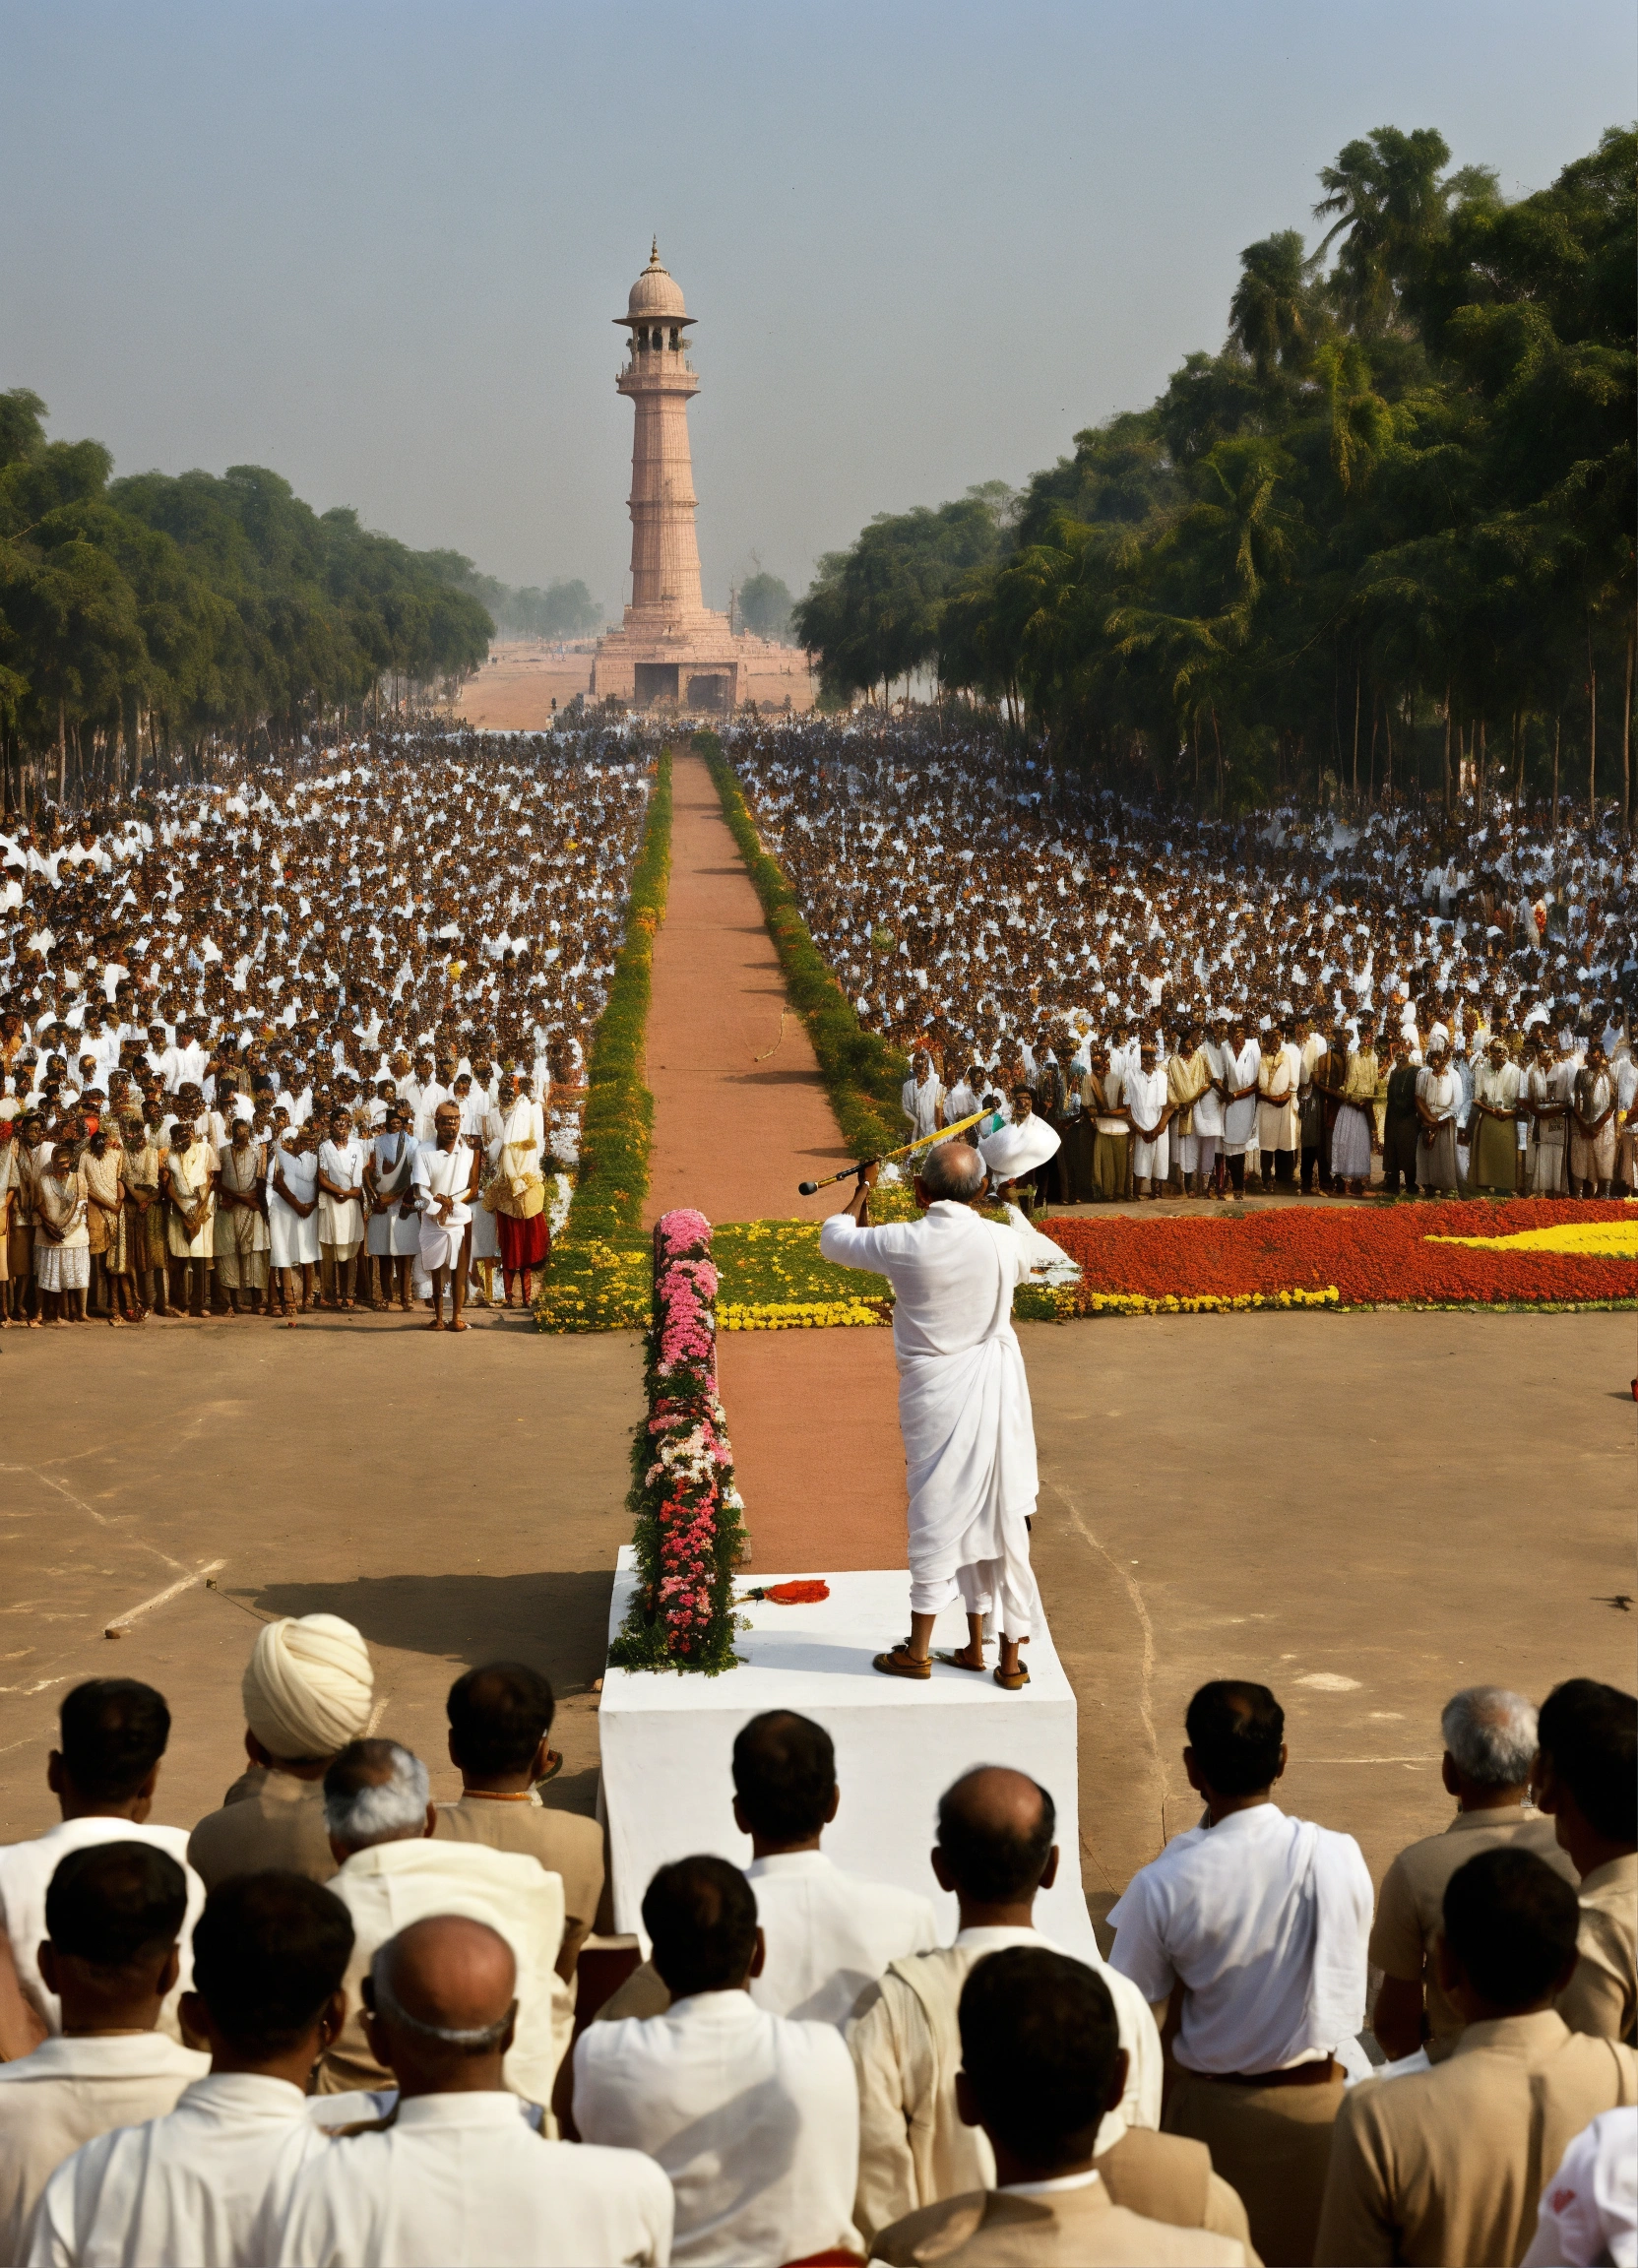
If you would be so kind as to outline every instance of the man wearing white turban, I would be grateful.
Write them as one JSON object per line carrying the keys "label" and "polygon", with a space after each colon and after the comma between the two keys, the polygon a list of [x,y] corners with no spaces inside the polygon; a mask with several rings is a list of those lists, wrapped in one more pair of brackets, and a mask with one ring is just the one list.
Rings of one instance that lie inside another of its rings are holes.
{"label": "man wearing white turban", "polygon": [[242,1681],[246,1751],[252,1767],[227,1793],[222,1807],[199,1822],[189,1842],[189,1859],[209,1888],[233,1874],[272,1868],[290,1869],[323,1883],[337,1871],[324,1821],[322,1780],[335,1754],[366,1731],[373,1706],[373,1671],[365,1643],[354,1625],[336,1615],[317,1613],[270,1622],[260,1631]]}

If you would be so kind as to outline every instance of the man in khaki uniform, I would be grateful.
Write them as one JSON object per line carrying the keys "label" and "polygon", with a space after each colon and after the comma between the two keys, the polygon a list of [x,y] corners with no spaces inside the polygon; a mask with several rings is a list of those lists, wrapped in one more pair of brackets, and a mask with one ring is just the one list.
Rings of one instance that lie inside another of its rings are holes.
{"label": "man in khaki uniform", "polygon": [[1551,1819],[1524,1806],[1536,1751],[1537,1711],[1527,1698],[1496,1687],[1472,1687],[1456,1694],[1442,1711],[1443,1785],[1459,1806],[1444,1832],[1418,1840],[1396,1858],[1382,1883],[1369,1942],[1369,1959],[1384,1972],[1372,2021],[1376,2039],[1391,2061],[1414,2053],[1423,2045],[1433,2063],[1448,2057],[1461,2032],[1461,2019],[1439,1985],[1435,1956],[1445,1886],[1456,1868],[1482,1850],[1501,1845],[1532,1850],[1571,1881],[1574,1872],[1557,1844]]}
{"label": "man in khaki uniform", "polygon": [[1439,1981],[1466,2027],[1447,2061],[1424,2073],[1365,2081],[1351,2091],[1337,2117],[1314,2259],[1318,2268],[1368,2268],[1371,2263],[1514,2263],[1521,2259],[1534,2232],[1541,2189],[1570,2141],[1596,2114],[1638,2102],[1638,2053],[1616,2043],[1572,2035],[1552,2005],[1575,1966],[1578,1908],[1570,1886],[1534,1853],[1503,1847],[1482,1852],[1452,1874],[1444,1900]]}
{"label": "man in khaki uniform", "polygon": [[604,1880],[602,1831],[591,1818],[542,1805],[536,1788],[562,1764],[547,1744],[555,1701],[547,1678],[523,1664],[501,1662],[470,1670],[454,1683],[447,1698],[449,1757],[463,1774],[463,1796],[456,1803],[438,1805],[435,1836],[532,1856],[563,1881],[566,1918],[556,1968],[565,1983],[573,1980],[581,1948],[595,1925]]}
{"label": "man in khaki uniform", "polygon": [[961,2118],[985,2134],[994,2171],[994,2184],[925,2205],[875,2236],[870,2257],[903,2268],[937,2262],[940,2268],[1081,2268],[1083,2264],[1254,2261],[1246,2240],[1244,2212],[1227,2184],[1191,2166],[1180,2179],[1152,2169],[1143,2211],[1129,2201],[1112,2171],[1121,2153],[1094,2157],[1102,2127],[1122,2100],[1126,2082],[1117,2020],[1104,1976],[1043,1948],[1018,1947],[989,1954],[976,1965],[962,1989],[959,2012],[961,2065],[955,2083]]}
{"label": "man in khaki uniform", "polygon": [[241,1684],[250,1769],[227,1791],[221,1807],[199,1822],[188,1843],[189,1860],[210,1888],[232,1875],[274,1868],[290,1870],[327,1883],[338,1869],[325,1824],[322,1781],[337,1752],[365,1732],[373,1707],[373,1672],[365,1642],[353,1625],[335,1615],[315,1614],[269,1623],[260,1631]]}
{"label": "man in khaki uniform", "polygon": [[[941,1798],[932,1867],[938,1882],[958,1896],[958,1933],[952,1947],[892,1962],[880,1980],[861,1994],[847,2035],[858,2081],[860,2113],[858,2189],[853,2221],[866,2236],[921,2206],[991,2185],[993,2168],[981,2130],[959,2115],[954,2086],[961,2055],[957,2009],[967,1977],[984,1955],[1020,1945],[1056,1951],[1033,1928],[1034,1898],[1055,1877],[1054,1808],[1049,1795],[1025,1775],[999,1767],[982,1767],[962,1777]],[[1162,2070],[1159,2032],[1141,1993],[1126,1979],[1105,1974],[1129,2066],[1120,2110],[1126,2123],[1155,2128],[1160,2120]]]}
{"label": "man in khaki uniform", "polygon": [[1552,1814],[1558,1841],[1580,1874],[1579,1959],[1574,1975],[1558,2001],[1559,2012],[1573,2030],[1633,2044],[1638,2016],[1638,1979],[1635,1975],[1638,1925],[1638,1702],[1618,1689],[1588,1679],[1573,1679],[1554,1688],[1541,1712],[1538,1781],[1542,1808]]}

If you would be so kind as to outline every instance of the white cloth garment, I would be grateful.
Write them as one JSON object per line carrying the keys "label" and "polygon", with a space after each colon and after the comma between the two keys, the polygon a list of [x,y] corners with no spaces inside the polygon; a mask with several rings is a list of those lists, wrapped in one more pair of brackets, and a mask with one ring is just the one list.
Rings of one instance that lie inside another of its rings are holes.
{"label": "white cloth garment", "polygon": [[328,1886],[347,1906],[356,1935],[346,1981],[348,2007],[347,2036],[360,2033],[361,1983],[379,1946],[409,1923],[431,1915],[460,1915],[486,1922],[506,1940],[515,1958],[518,2010],[515,2039],[504,2067],[508,2085],[531,2102],[549,2105],[552,2081],[572,2026],[572,2004],[554,1969],[566,1920],[562,1878],[527,1855],[435,1837],[385,1843],[351,1854]]}
{"label": "white cloth garment", "polygon": [[1613,2268],[1633,2268],[1638,2261],[1638,2114],[1628,2106],[1601,2112],[1572,2140],[1542,2195],[1535,2237],[1524,2257],[1523,2268],[1593,2268],[1596,2263],[1611,2263]]}
{"label": "white cloth garment", "polygon": [[68,2156],[99,2134],[152,2119],[169,2111],[185,2088],[208,2073],[210,2057],[184,2048],[161,2032],[46,2039],[30,2054],[0,2066],[0,2262],[16,2262],[29,2220],[49,2176]]}
{"label": "white cloth garment", "polygon": [[918,1083],[914,1077],[903,1083],[901,1100],[904,1113],[914,1129],[914,1137],[928,1136],[937,1130],[939,1108],[944,1100],[944,1089],[930,1069],[925,1079]]}
{"label": "white cloth garment", "polygon": [[398,2105],[385,2131],[346,2136],[305,2168],[278,2227],[269,2227],[263,2257],[290,2268],[664,2268],[669,2256],[674,2204],[669,2183],[659,2166],[634,2152],[544,2140],[521,2117],[512,2095],[482,2092],[418,2097]]}
{"label": "white cloth garment", "polygon": [[913,1892],[845,1872],[819,1851],[782,1854],[754,1860],[744,1869],[755,1895],[766,1945],[765,1969],[748,1986],[754,2004],[772,2014],[840,2025],[847,2021],[860,1992],[894,1960],[933,1949],[939,1940],[932,1903]]}
{"label": "white cloth garment", "polygon": [[1257,1092],[1261,1053],[1257,1041],[1248,1039],[1237,1054],[1226,1043],[1221,1050],[1222,1078],[1230,1095],[1249,1086],[1251,1094],[1225,1103],[1224,1146],[1226,1155],[1242,1155],[1257,1139],[1259,1102]]}
{"label": "white cloth garment", "polygon": [[851,2217],[858,2159],[858,2108],[851,2059],[833,2026],[781,2019],[755,2007],[745,1992],[728,1990],[691,1994],[659,2017],[593,2024],[575,2045],[574,2118],[585,2141],[644,2151],[669,2177],[676,2200],[671,2259],[682,2268],[766,2268],[829,2248],[860,2249]]}
{"label": "white cloth garment", "polygon": [[[429,1142],[417,1151],[412,1169],[412,1181],[421,1213],[419,1246],[421,1265],[428,1273],[457,1266],[465,1230],[472,1216],[465,1197],[472,1177],[473,1151],[464,1140],[458,1140],[448,1153]],[[430,1200],[442,1197],[454,1199],[446,1219],[440,1219]]]}
{"label": "white cloth garment", "polygon": [[[338,1247],[345,1254],[357,1248],[364,1238],[364,1220],[361,1199],[340,1200],[320,1189],[318,1218],[320,1242]],[[339,1143],[329,1138],[319,1146],[318,1170],[334,1187],[350,1189],[362,1186],[365,1146],[355,1136]]]}
{"label": "white cloth garment", "polygon": [[251,2268],[262,2263],[253,2234],[264,2209],[281,2215],[296,2176],[305,2162],[335,2147],[323,2130],[305,2116],[302,2091],[281,2079],[259,2074],[211,2074],[188,2087],[170,2113],[142,2125],[120,2129],[89,2142],[57,2170],[43,2191],[25,2257],[29,2268]]}
{"label": "white cloth garment", "polygon": [[918,1222],[861,1228],[843,1213],[821,1226],[821,1252],[830,1261],[887,1276],[895,1289],[894,1343],[900,1379],[899,1408],[909,1482],[909,1547],[913,1612],[933,1612],[960,1596],[969,1613],[988,1612],[998,1604],[1004,1635],[1026,1639],[1040,1611],[1025,1522],[1037,1505],[1038,1471],[1029,1387],[1011,1317],[1012,1291],[1029,1277],[1029,1255],[1013,1231],[951,1200],[938,1200]]}
{"label": "white cloth garment", "polygon": [[1152,2006],[1167,1998],[1179,1979],[1186,1988],[1173,2053],[1179,2065],[1208,2074],[1260,2073],[1351,2048],[1364,2021],[1368,1937],[1374,1897],[1368,1871],[1355,1839],[1287,1815],[1270,1801],[1229,1814],[1215,1826],[1188,1829],[1135,1875],[1108,1918],[1117,1932],[1110,1964],[1138,1984]]}
{"label": "white cloth garment", "polygon": [[1132,1114],[1133,1126],[1131,1168],[1134,1179],[1166,1179],[1169,1166],[1170,1127],[1152,1139],[1145,1139],[1136,1132],[1138,1123],[1152,1128],[1158,1126],[1168,1101],[1168,1080],[1165,1066],[1146,1071],[1140,1066],[1126,1075],[1125,1100]]}
{"label": "white cloth garment", "polygon": [[0,1848],[0,1916],[9,1936],[20,1986],[53,2035],[61,2031],[60,2001],[44,1986],[36,1956],[45,1934],[45,1899],[55,1869],[70,1853],[106,1842],[134,1841],[159,1848],[183,1867],[187,1884],[187,1905],[179,1945],[181,1967],[178,1983],[161,2007],[160,2028],[173,2039],[180,2039],[176,2010],[182,1992],[191,1988],[191,1935],[205,1899],[204,1882],[187,1864],[187,1830],[99,1815],[65,1821],[29,1840]]}
{"label": "white cloth garment", "polygon": [[319,1263],[319,1221],[317,1213],[302,1217],[284,1199],[275,1185],[276,1170],[294,1199],[303,1204],[312,1204],[317,1196],[318,1160],[316,1155],[276,1148],[269,1159],[268,1192],[271,1267],[292,1268]]}
{"label": "white cloth garment", "polygon": [[373,1168],[378,1209],[372,1212],[367,1227],[367,1250],[376,1257],[410,1257],[419,1252],[420,1218],[412,1212],[407,1221],[402,1214],[403,1201],[411,1194],[414,1138],[401,1131],[390,1135],[378,1135],[373,1142]]}

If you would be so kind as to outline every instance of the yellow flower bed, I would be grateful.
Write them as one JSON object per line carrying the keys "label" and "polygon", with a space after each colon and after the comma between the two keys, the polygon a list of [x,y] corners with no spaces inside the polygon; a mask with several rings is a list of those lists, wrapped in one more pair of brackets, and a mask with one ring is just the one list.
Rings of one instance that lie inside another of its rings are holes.
{"label": "yellow flower bed", "polygon": [[1316,1290],[1296,1289],[1275,1292],[1257,1292],[1229,1295],[1206,1294],[1153,1298],[1137,1293],[1092,1292],[1081,1294],[1078,1304],[1079,1313],[1153,1314],[1230,1312],[1258,1309],[1335,1308],[1341,1301],[1336,1286]]}
{"label": "yellow flower bed", "polygon": [[1571,1223],[1495,1237],[1428,1237],[1425,1241],[1502,1252],[1549,1251],[1566,1254],[1638,1259],[1638,1219]]}
{"label": "yellow flower bed", "polygon": [[854,1300],[845,1299],[832,1301],[743,1303],[719,1302],[716,1311],[719,1330],[739,1331],[880,1326],[890,1319],[875,1308]]}

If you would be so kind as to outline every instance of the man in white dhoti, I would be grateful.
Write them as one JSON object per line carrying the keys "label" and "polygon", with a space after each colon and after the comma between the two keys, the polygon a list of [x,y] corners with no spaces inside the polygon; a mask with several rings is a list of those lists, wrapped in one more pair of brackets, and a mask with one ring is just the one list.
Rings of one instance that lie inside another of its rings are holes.
{"label": "man in white dhoti", "polygon": [[912,1629],[909,1639],[873,1659],[882,1673],[919,1679],[931,1676],[930,1639],[938,1611],[960,1598],[968,1616],[969,1643],[947,1659],[959,1669],[982,1670],[985,1616],[998,1609],[1001,1656],[993,1676],[1007,1690],[1020,1690],[1030,1679],[1018,1657],[1040,1607],[1030,1560],[1028,1521],[1038,1497],[1038,1471],[1028,1381],[1011,1319],[1012,1290],[1029,1277],[1028,1249],[1010,1228],[984,1220],[975,1209],[986,1186],[986,1161],[963,1142],[942,1142],[929,1153],[914,1185],[926,1217],[921,1222],[868,1227],[869,1175],[862,1179],[851,1207],[822,1224],[821,1252],[835,1264],[886,1275],[894,1287],[894,1349],[900,1377],[899,1409],[908,1472]]}
{"label": "man in white dhoti", "polygon": [[515,1962],[503,1936],[478,1920],[443,1913],[409,1923],[376,1952],[364,1987],[370,2043],[400,2083],[390,2114],[343,2127],[337,2144],[304,2170],[278,2227],[269,2216],[262,2257],[301,2268],[303,2264],[478,2260],[503,2268],[577,2268],[603,2263],[659,2268],[669,2258],[673,2220],[672,2186],[661,2168],[641,2152],[543,2140],[505,2081],[503,2066],[517,2018]]}
{"label": "man in white dhoti", "polygon": [[69,2157],[45,2185],[23,2257],[33,2268],[71,2268],[109,2261],[187,2263],[189,2268],[236,2268],[265,2256],[253,2236],[263,2212],[279,2213],[302,2164],[334,2147],[325,2131],[307,2115],[304,2088],[313,2063],[342,2026],[341,1984],[352,1938],[346,1910],[326,1888],[290,1873],[237,1876],[213,1892],[194,1937],[195,1990],[185,1996],[187,2029],[211,2047],[212,2072],[187,2087],[171,2111],[147,2123],[101,2134]]}
{"label": "man in white dhoti", "polygon": [[432,1279],[432,1314],[428,1329],[445,1329],[442,1311],[444,1292],[447,1284],[451,1302],[450,1331],[469,1329],[463,1315],[466,1293],[465,1241],[472,1218],[472,1207],[482,1152],[461,1139],[461,1108],[451,1101],[440,1102],[434,1114],[435,1140],[417,1151],[412,1165],[412,1183],[420,1216],[420,1257],[423,1270]]}
{"label": "man in white dhoti", "polygon": [[1141,1043],[1139,1067],[1127,1074],[1125,1098],[1133,1131],[1132,1175],[1137,1197],[1146,1201],[1162,1195],[1169,1170],[1169,1124],[1172,1114],[1166,1071],[1160,1066],[1154,1035],[1146,1034]]}
{"label": "man in white dhoti", "polygon": [[364,1144],[353,1134],[350,1113],[343,1107],[331,1113],[329,1136],[320,1145],[318,1154],[319,1225],[322,1287],[334,1309],[350,1311],[353,1307],[355,1256],[364,1240]]}

